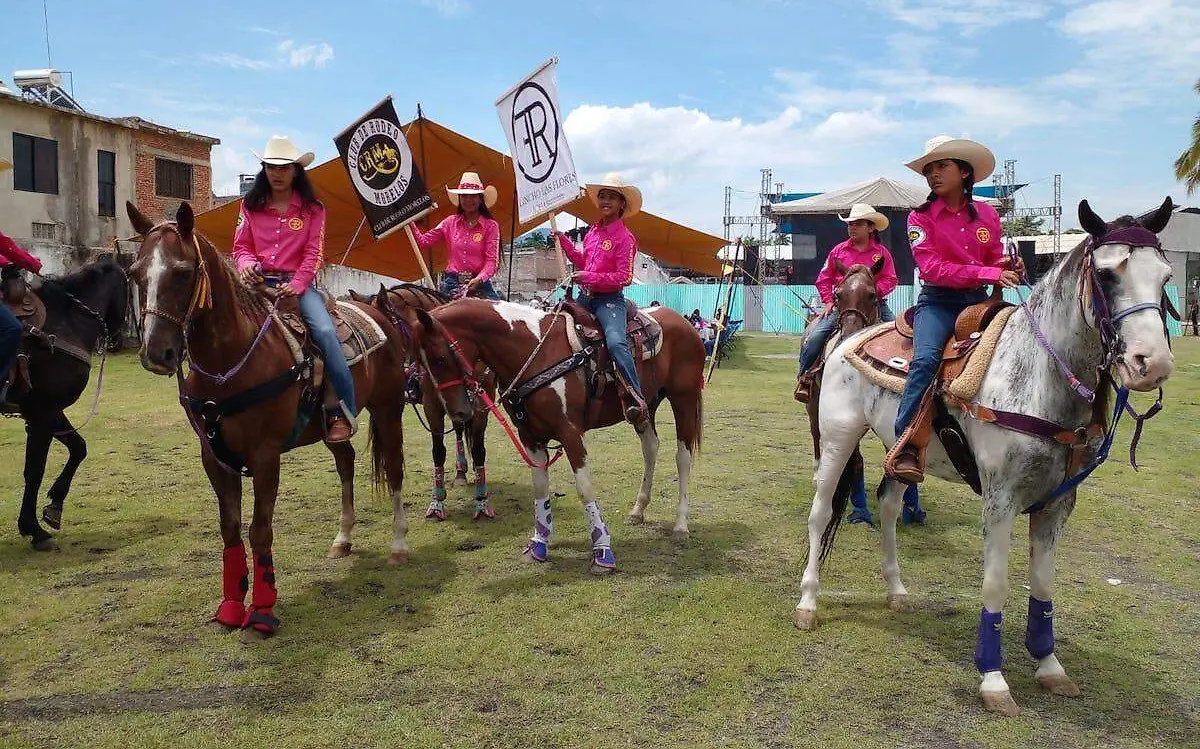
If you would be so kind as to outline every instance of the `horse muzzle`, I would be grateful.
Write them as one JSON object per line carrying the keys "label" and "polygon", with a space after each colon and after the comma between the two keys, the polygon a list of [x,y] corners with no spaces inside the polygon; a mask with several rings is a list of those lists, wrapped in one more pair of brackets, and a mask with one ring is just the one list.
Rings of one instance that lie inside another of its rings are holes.
{"label": "horse muzzle", "polygon": [[1117,369],[1124,385],[1131,390],[1143,392],[1158,389],[1171,375],[1176,367],[1173,353],[1168,349],[1162,352],[1154,351],[1149,348],[1130,345],[1117,361]]}

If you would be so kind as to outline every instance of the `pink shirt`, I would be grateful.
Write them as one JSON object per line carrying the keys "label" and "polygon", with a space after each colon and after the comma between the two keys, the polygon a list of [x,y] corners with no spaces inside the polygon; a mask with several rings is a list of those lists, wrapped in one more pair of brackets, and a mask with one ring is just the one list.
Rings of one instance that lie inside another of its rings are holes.
{"label": "pink shirt", "polygon": [[835,268],[835,261],[839,259],[845,268],[860,264],[871,268],[881,257],[884,261],[881,271],[875,277],[876,293],[880,299],[886,298],[898,285],[898,280],[890,251],[881,243],[871,240],[867,248],[859,251],[847,240],[832,249],[825,265],[817,277],[815,284],[822,302],[828,305],[834,302],[834,289],[842,282],[843,276]]}
{"label": "pink shirt", "polygon": [[447,272],[468,273],[483,281],[491,280],[498,268],[500,235],[498,221],[480,216],[476,227],[470,227],[461,215],[456,214],[447,217],[429,232],[423,233],[416,226],[412,226],[414,237],[421,248],[428,249],[444,239],[448,248]]}
{"label": "pink shirt", "polygon": [[41,271],[42,264],[40,260],[20,247],[8,236],[0,232],[0,267],[11,264],[36,273]]}
{"label": "pink shirt", "polygon": [[972,289],[998,280],[1002,272],[1001,263],[1004,258],[1000,219],[994,208],[983,202],[974,203],[979,218],[971,222],[966,203],[956,212],[950,212],[942,199],[938,197],[923,214],[914,210],[908,216],[908,233],[913,255],[924,283],[954,289]]}
{"label": "pink shirt", "polygon": [[302,202],[298,193],[294,193],[286,212],[281,214],[269,205],[262,211],[252,212],[248,210],[243,199],[234,238],[232,254],[239,271],[260,262],[264,272],[293,272],[290,286],[297,295],[303,294],[312,283],[323,262],[323,253],[325,222],[325,208],[317,202],[302,210]]}
{"label": "pink shirt", "polygon": [[607,224],[593,224],[584,237],[582,253],[566,235],[560,235],[562,249],[576,266],[583,269],[579,273],[580,283],[591,291],[599,293],[610,293],[620,291],[633,282],[633,272],[637,249],[636,239],[620,219]]}

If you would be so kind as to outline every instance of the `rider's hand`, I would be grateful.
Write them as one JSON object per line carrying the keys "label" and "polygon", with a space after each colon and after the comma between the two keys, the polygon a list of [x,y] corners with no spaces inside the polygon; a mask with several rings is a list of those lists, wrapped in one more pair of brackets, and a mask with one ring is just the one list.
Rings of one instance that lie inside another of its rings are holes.
{"label": "rider's hand", "polygon": [[467,283],[465,287],[468,295],[474,292],[482,283],[478,277],[472,277]]}
{"label": "rider's hand", "polygon": [[239,278],[242,283],[247,286],[252,286],[264,280],[255,265],[244,267],[239,273]]}
{"label": "rider's hand", "polygon": [[1018,273],[1012,270],[1004,270],[997,282],[1000,285],[1006,288],[1015,288],[1020,285],[1021,277]]}

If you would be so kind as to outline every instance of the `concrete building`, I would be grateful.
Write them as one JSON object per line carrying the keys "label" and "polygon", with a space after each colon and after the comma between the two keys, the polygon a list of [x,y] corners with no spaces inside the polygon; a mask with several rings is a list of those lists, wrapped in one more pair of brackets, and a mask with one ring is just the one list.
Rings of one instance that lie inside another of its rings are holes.
{"label": "concrete building", "polygon": [[171,217],[183,199],[202,212],[211,206],[211,149],[220,140],[166,127],[136,117],[110,118],[26,98],[0,87],[0,157],[13,162],[13,169],[0,175],[0,229],[42,259],[45,273],[54,274],[72,270],[100,249],[109,249],[112,237],[125,238],[133,233],[123,205],[132,199],[148,217],[161,218]]}

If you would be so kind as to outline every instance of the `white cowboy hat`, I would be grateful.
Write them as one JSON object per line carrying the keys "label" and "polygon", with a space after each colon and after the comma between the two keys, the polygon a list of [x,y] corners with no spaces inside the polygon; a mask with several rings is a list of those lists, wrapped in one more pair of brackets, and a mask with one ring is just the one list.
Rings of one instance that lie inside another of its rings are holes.
{"label": "white cowboy hat", "polygon": [[0,172],[3,172],[12,168],[13,165],[10,161],[0,158]]}
{"label": "white cowboy hat", "polygon": [[498,198],[498,191],[494,186],[490,185],[485,186],[476,172],[464,172],[457,187],[453,188],[447,187],[448,199],[455,206],[459,205],[458,195],[471,194],[482,195],[484,204],[489,209],[495,204]]}
{"label": "white cowboy hat", "polygon": [[262,153],[252,152],[264,164],[279,166],[295,163],[303,168],[312,163],[315,157],[312,152],[301,153],[298,147],[286,136],[275,135],[269,139]]}
{"label": "white cowboy hat", "polygon": [[995,155],[985,146],[973,140],[943,136],[935,136],[926,142],[924,155],[909,162],[905,165],[922,176],[925,168],[929,163],[944,159],[956,159],[964,161],[971,165],[974,171],[974,180],[977,185],[991,175],[995,167]]}
{"label": "white cowboy hat", "polygon": [[620,175],[616,173],[608,173],[600,183],[590,183],[586,185],[587,193],[592,202],[598,206],[598,198],[600,191],[606,189],[618,192],[625,198],[625,206],[622,217],[627,219],[640,211],[642,204],[642,194],[636,186],[626,184]]}
{"label": "white cowboy hat", "polygon": [[848,216],[843,217],[839,216],[842,221],[848,223],[858,220],[865,220],[870,222],[874,225],[875,229],[882,232],[888,228],[890,222],[888,218],[883,214],[875,210],[871,205],[863,203],[857,203],[852,205]]}

